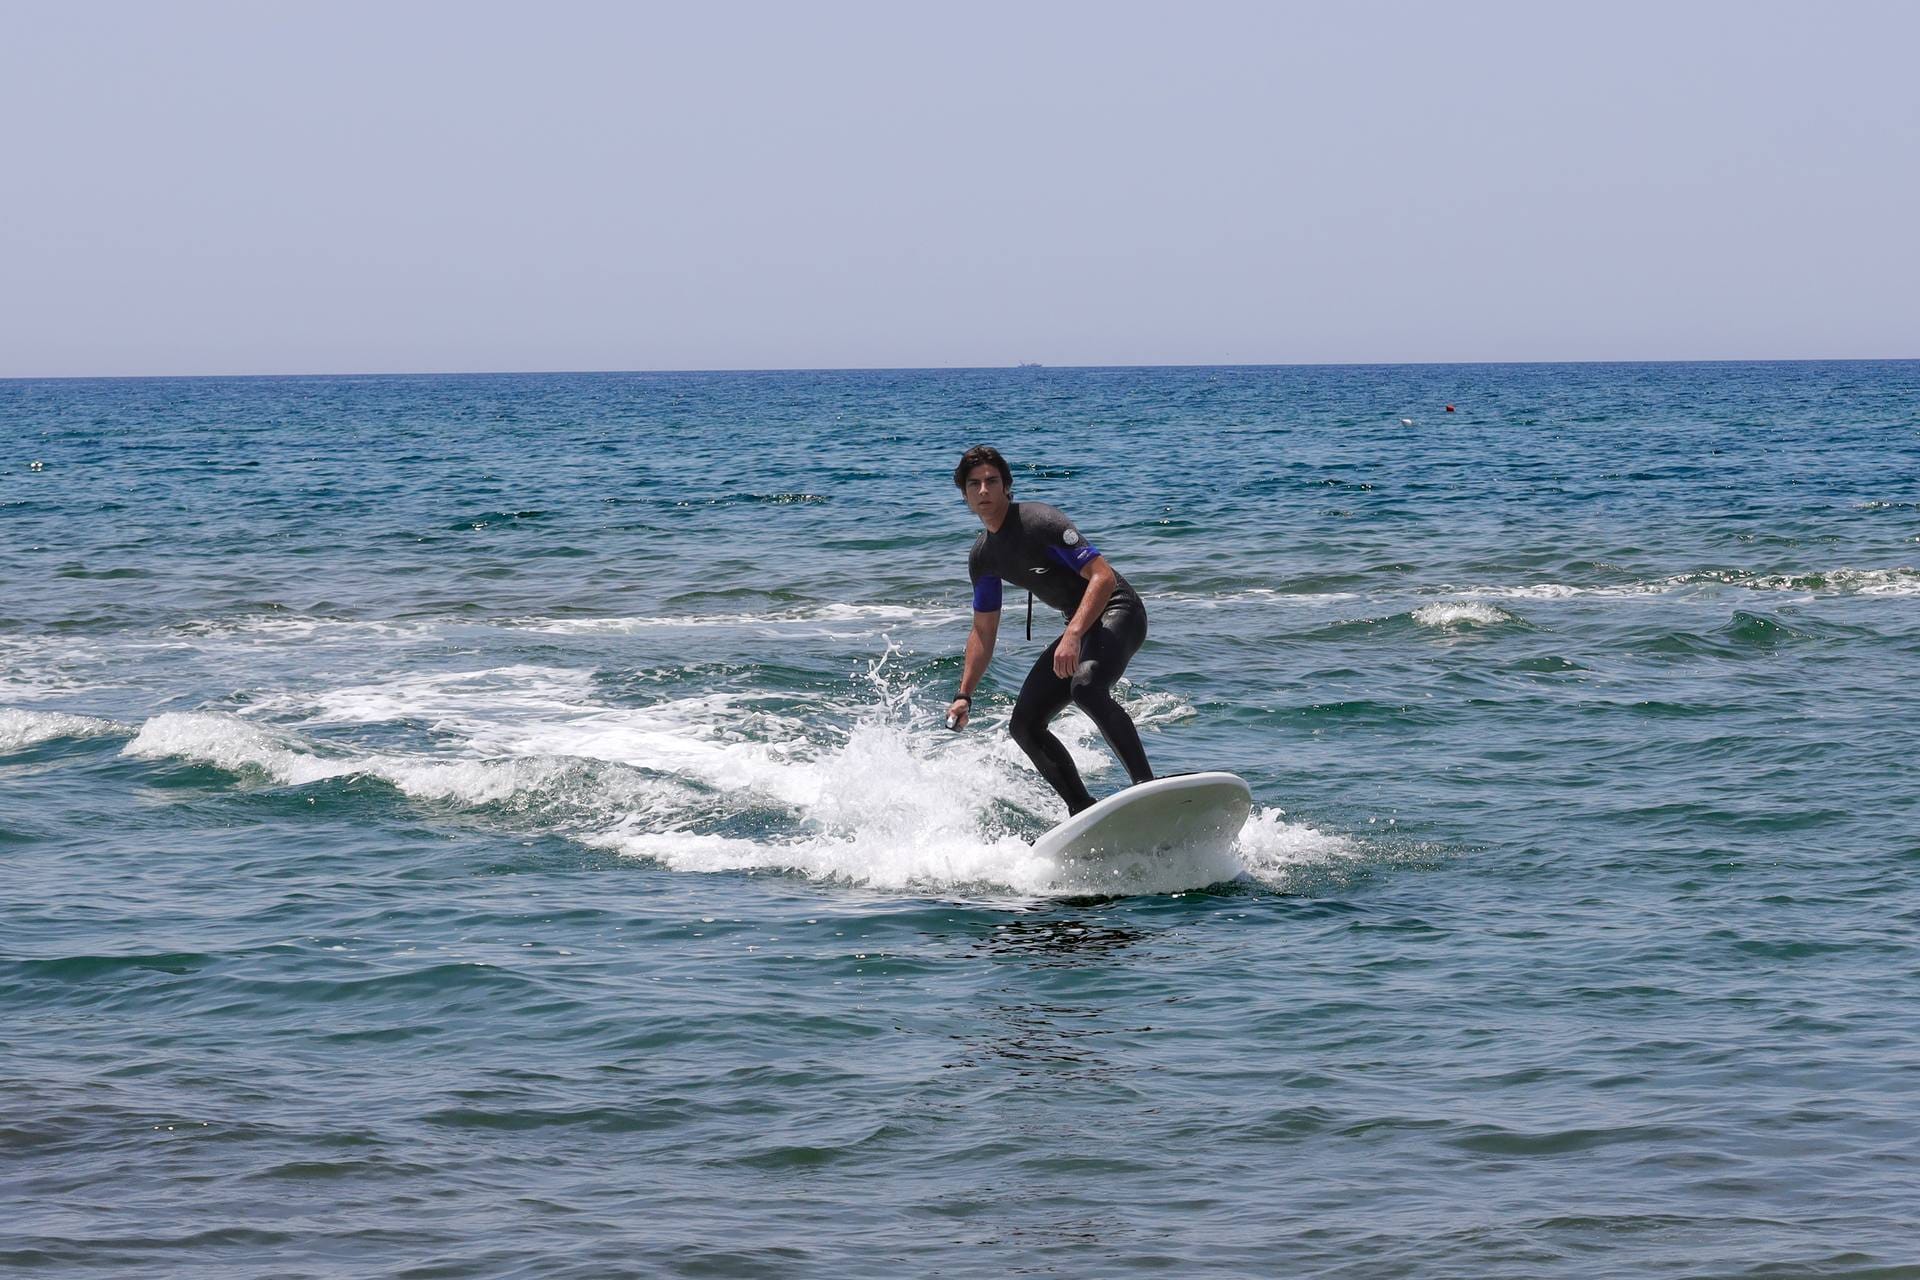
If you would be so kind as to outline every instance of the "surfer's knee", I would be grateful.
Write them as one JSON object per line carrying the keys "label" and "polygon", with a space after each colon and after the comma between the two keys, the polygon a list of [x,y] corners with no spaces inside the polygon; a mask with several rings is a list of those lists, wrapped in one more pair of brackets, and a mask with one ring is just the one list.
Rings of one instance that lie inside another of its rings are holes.
{"label": "surfer's knee", "polygon": [[1022,703],[1016,703],[1010,715],[1008,723],[1009,732],[1015,741],[1024,748],[1039,739],[1045,728],[1045,720],[1037,714],[1034,709]]}
{"label": "surfer's knee", "polygon": [[1082,710],[1090,713],[1115,704],[1108,684],[1099,678],[1091,671],[1083,667],[1082,671],[1073,677],[1070,687],[1070,698],[1074,705]]}

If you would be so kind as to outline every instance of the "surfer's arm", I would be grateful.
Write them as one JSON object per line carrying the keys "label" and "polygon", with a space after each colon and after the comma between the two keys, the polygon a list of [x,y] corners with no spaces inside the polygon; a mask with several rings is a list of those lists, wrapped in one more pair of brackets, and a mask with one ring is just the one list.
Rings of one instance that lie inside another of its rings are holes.
{"label": "surfer's arm", "polygon": [[965,648],[965,656],[959,694],[948,708],[948,719],[956,729],[964,726],[970,712],[972,696],[990,663],[996,643],[1000,612],[996,609],[992,611],[975,611]]}
{"label": "surfer's arm", "polygon": [[1117,576],[1103,556],[1096,555],[1079,568],[1080,575],[1088,582],[1088,587],[1055,649],[1053,668],[1055,675],[1070,679],[1079,663],[1082,641],[1103,614],[1117,584]]}

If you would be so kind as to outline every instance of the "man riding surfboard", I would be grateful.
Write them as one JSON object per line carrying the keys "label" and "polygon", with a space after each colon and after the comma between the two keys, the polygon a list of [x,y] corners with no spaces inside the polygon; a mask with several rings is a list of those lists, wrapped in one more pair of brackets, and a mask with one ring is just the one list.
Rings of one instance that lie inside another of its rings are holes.
{"label": "man riding surfboard", "polygon": [[947,713],[956,730],[967,722],[974,691],[992,659],[1001,612],[1003,582],[1028,591],[1064,614],[1065,630],[1042,652],[1024,682],[1009,721],[1010,734],[1074,814],[1095,804],[1065,746],[1049,731],[1048,724],[1070,701],[1090,716],[1137,785],[1154,777],[1133,721],[1112,697],[1112,687],[1147,635],[1147,614],[1138,594],[1060,510],[1038,502],[1012,502],[1010,467],[997,449],[983,445],[967,450],[954,471],[954,482],[984,526],[969,555],[969,569],[973,587],[973,614],[959,690]]}

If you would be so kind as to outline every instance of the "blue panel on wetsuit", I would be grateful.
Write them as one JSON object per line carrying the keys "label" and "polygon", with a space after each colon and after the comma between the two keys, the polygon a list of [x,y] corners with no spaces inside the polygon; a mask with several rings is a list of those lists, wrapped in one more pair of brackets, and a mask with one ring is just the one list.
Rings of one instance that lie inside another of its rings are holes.
{"label": "blue panel on wetsuit", "polygon": [[1085,565],[1101,554],[1096,547],[1082,541],[1077,546],[1063,547],[1049,545],[1045,548],[1053,557],[1075,573],[1079,572]]}
{"label": "blue panel on wetsuit", "polygon": [[977,612],[996,612],[1002,609],[1002,586],[1000,578],[996,576],[985,576],[975,583],[973,597],[973,609]]}

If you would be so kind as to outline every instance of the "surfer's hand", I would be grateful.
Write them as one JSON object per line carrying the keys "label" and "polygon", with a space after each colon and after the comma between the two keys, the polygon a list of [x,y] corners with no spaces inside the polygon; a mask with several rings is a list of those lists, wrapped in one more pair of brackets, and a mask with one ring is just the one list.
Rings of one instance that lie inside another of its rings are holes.
{"label": "surfer's hand", "polygon": [[1078,636],[1069,630],[1063,633],[1055,649],[1052,667],[1055,675],[1064,678],[1072,678],[1079,664],[1081,644]]}
{"label": "surfer's hand", "polygon": [[955,699],[948,707],[946,717],[950,727],[956,730],[964,728],[970,712],[970,701],[966,699]]}

